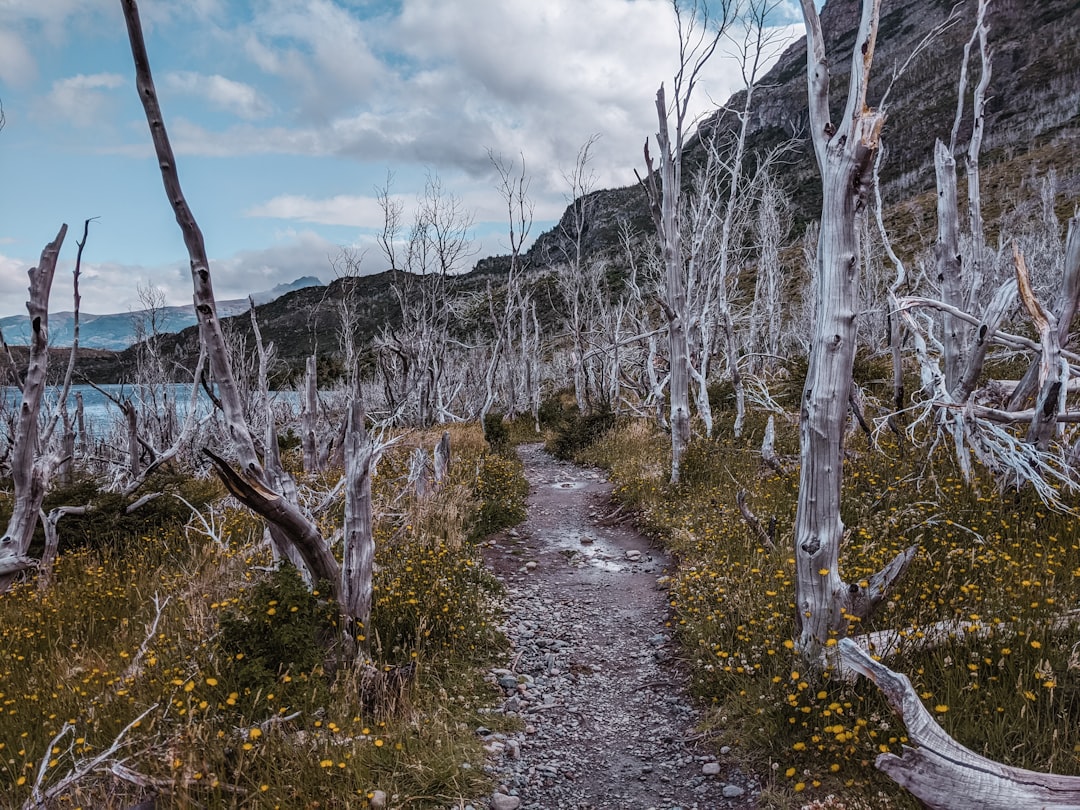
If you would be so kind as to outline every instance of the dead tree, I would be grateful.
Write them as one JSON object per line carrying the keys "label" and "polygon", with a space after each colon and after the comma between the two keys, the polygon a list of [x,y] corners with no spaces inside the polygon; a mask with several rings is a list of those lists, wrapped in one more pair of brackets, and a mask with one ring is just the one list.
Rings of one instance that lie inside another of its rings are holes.
{"label": "dead tree", "polygon": [[447,386],[450,345],[450,325],[456,315],[452,297],[452,278],[470,254],[469,231],[472,221],[459,198],[444,191],[437,176],[429,176],[407,237],[402,241],[401,226],[402,205],[391,197],[388,185],[378,192],[384,215],[384,231],[379,241],[385,256],[395,273],[392,288],[398,300],[401,315],[399,327],[384,329],[376,340],[377,360],[394,420],[426,426],[461,418],[451,410],[455,392]]}
{"label": "dead tree", "polygon": [[823,200],[815,268],[814,327],[807,378],[802,398],[800,425],[801,466],[794,538],[796,550],[796,648],[811,665],[822,665],[829,640],[847,633],[849,617],[865,618],[879,604],[913,559],[917,547],[908,548],[877,574],[862,583],[845,583],[839,574],[839,553],[844,531],[841,515],[843,447],[855,352],[860,256],[858,217],[864,213],[883,116],[867,105],[867,88],[877,34],[880,0],[864,0],[854,48],[846,106],[838,125],[830,121],[828,64],[820,19],[813,0],[801,0],[806,30],[810,132],[822,181]]}
{"label": "dead tree", "polygon": [[1036,772],[1003,765],[980,755],[963,746],[945,732],[922,703],[908,678],[876,661],[850,638],[839,642],[839,651],[844,667],[868,678],[880,688],[893,710],[906,725],[908,745],[904,745],[902,757],[887,753],[877,756],[875,766],[913,794],[924,806],[933,810],[1014,810],[1018,808],[1043,808],[1047,810],[1075,810],[1080,807],[1080,778]]}
{"label": "dead tree", "polygon": [[443,483],[449,471],[451,442],[449,431],[444,431],[440,439],[435,448],[433,456],[433,475],[434,485],[437,487]]}
{"label": "dead tree", "polygon": [[209,264],[203,236],[184,196],[154,85],[136,0],[122,0],[125,19],[136,72],[136,83],[153,141],[165,190],[184,238],[190,261],[200,340],[206,351],[211,372],[218,389],[218,395],[234,461],[228,461],[207,448],[206,453],[227,488],[239,500],[268,521],[274,541],[285,556],[301,560],[313,579],[338,583],[340,568],[313,521],[294,504],[273,489],[256,451],[254,442],[243,412],[243,403],[232,371],[227,348],[217,314]]}
{"label": "dead tree", "polygon": [[536,360],[530,338],[528,315],[533,306],[531,295],[525,288],[523,279],[522,248],[532,226],[532,204],[528,197],[528,181],[523,157],[520,172],[515,175],[513,162],[508,165],[489,151],[489,157],[500,178],[499,192],[506,205],[509,225],[510,268],[503,290],[502,306],[498,304],[489,284],[487,292],[488,312],[494,335],[484,379],[484,398],[479,413],[479,421],[485,430],[486,417],[499,398],[499,376],[506,378],[501,398],[508,414],[512,419],[519,411],[519,407],[531,402],[531,387],[538,381],[534,369]]}
{"label": "dead tree", "polygon": [[[726,357],[727,373],[735,395],[736,415],[733,430],[735,437],[741,436],[745,418],[745,393],[740,363],[741,355],[732,308],[732,301],[738,277],[740,234],[750,228],[750,188],[758,178],[747,176],[746,158],[748,133],[752,118],[754,96],[762,64],[768,55],[771,36],[767,18],[769,2],[753,0],[744,7],[745,33],[736,46],[744,93],[741,109],[732,111],[739,122],[733,143],[723,150],[715,134],[701,136],[709,139],[704,177],[700,179],[701,193],[691,205],[690,249],[688,253],[688,290],[690,294],[691,342],[697,360],[688,367],[696,386],[697,411],[704,421],[707,435],[712,436],[712,417],[708,394],[709,360],[716,342],[720,344]],[[766,172],[771,156],[765,159],[758,172]],[[693,301],[695,288],[699,290],[698,301]],[[719,332],[719,342],[713,337],[714,329]]]}
{"label": "dead tree", "polygon": [[317,438],[318,400],[317,379],[317,357],[313,354],[307,358],[305,366],[305,374],[301,399],[301,442],[303,457],[303,467],[305,472],[317,472],[320,468],[320,456]]}
{"label": "dead tree", "polygon": [[570,359],[576,405],[580,413],[586,413],[592,406],[593,393],[589,362],[586,356],[598,320],[604,272],[602,263],[587,256],[584,239],[593,215],[596,178],[590,167],[591,149],[599,136],[593,135],[579,149],[573,167],[563,175],[569,187],[569,206],[558,227],[560,256],[554,257],[559,263],[560,301],[564,328],[570,340]]}
{"label": "dead tree", "polygon": [[341,603],[344,614],[358,624],[357,631],[366,635],[371,613],[375,545],[373,537],[373,514],[371,484],[371,470],[374,459],[374,448],[366,430],[364,410],[358,397],[354,397],[349,405],[345,445],[346,485],[343,559],[341,581]]}
{"label": "dead tree", "polygon": [[645,147],[646,175],[642,182],[648,195],[652,217],[656,228],[665,270],[665,293],[662,303],[668,326],[670,421],[672,440],[672,484],[679,481],[680,462],[691,435],[689,386],[691,361],[688,333],[690,323],[683,263],[684,259],[680,221],[683,206],[682,181],[682,157],[689,124],[689,106],[702,70],[715,51],[724,32],[732,20],[735,4],[729,0],[722,0],[718,14],[713,15],[706,3],[694,0],[684,9],[678,0],[672,0],[678,26],[679,44],[679,64],[674,79],[671,111],[663,85],[658,89],[655,104],[659,126],[656,136],[659,153],[659,169],[654,168],[647,141]]}
{"label": "dead tree", "polygon": [[[1062,346],[1067,345],[1070,329],[1080,303],[1080,215],[1076,215],[1069,220],[1066,240],[1064,269],[1058,293],[1055,297],[1056,305],[1053,314],[1057,324],[1057,341]],[[1026,406],[1036,390],[1039,377],[1040,362],[1035,360],[1029,367],[1027,372],[1013,391],[1007,406],[1009,410],[1020,410]]]}
{"label": "dead tree", "polygon": [[39,414],[47,382],[48,350],[48,302],[59,252],[67,232],[66,224],[61,226],[56,238],[44,248],[37,266],[30,269],[30,299],[27,304],[31,328],[28,367],[21,389],[22,395],[12,453],[13,509],[3,536],[0,540],[0,593],[7,590],[16,576],[34,565],[28,554],[50,477],[57,460],[51,454],[39,454]]}

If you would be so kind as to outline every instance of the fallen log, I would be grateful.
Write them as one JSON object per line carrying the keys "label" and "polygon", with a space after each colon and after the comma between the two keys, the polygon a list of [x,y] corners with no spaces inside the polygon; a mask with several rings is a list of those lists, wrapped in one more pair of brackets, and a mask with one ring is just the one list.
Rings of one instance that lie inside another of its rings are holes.
{"label": "fallen log", "polygon": [[981,756],[963,746],[946,733],[924,706],[908,678],[876,661],[853,640],[845,637],[837,645],[839,657],[844,667],[868,678],[877,685],[906,727],[908,740],[914,747],[904,746],[902,757],[887,753],[879,755],[875,762],[876,767],[906,789],[931,810],[1017,810],[1023,808],[1052,810],[1080,810],[1080,778],[1038,772],[1007,766]]}

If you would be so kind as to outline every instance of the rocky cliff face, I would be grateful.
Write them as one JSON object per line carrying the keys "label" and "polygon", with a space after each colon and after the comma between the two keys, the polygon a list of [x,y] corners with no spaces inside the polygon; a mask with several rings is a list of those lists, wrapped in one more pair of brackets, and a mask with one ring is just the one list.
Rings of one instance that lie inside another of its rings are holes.
{"label": "rocky cliff face", "polygon": [[[984,194],[1013,195],[1024,179],[1055,167],[1059,183],[1059,204],[1064,212],[1080,194],[1080,0],[994,0],[989,16],[989,39],[993,60],[981,163],[991,179]],[[882,182],[885,204],[894,206],[934,188],[933,147],[936,137],[948,141],[957,105],[957,86],[964,48],[973,31],[978,0],[967,0],[959,5],[956,22],[937,34],[898,76],[898,71],[926,38],[947,19],[955,4],[950,0],[883,0],[877,47],[869,92],[870,103],[879,104],[887,92],[888,117],[883,134]],[[805,38],[786,50],[755,92],[750,133],[751,151],[760,154],[792,138],[799,141],[785,162],[780,179],[793,198],[795,221],[805,223],[819,216],[820,190],[807,131]],[[861,0],[828,0],[821,13],[832,71],[833,115],[840,116],[846,96],[850,61],[860,15]],[[637,186],[595,193],[592,205],[595,212],[586,243],[591,251],[612,252],[621,217],[645,229],[652,229],[642,192]],[[703,139],[729,137],[736,124],[734,115],[721,109],[701,124],[698,138],[690,138],[687,159],[693,161]],[[980,69],[976,46],[970,58],[968,92],[957,146],[964,149],[971,132],[971,97]],[[553,254],[561,241],[556,229],[539,238],[534,252]],[[727,103],[730,109],[741,109],[741,94]]]}
{"label": "rocky cliff face", "polygon": [[[993,166],[1048,146],[1063,180],[1070,184],[1061,190],[1075,196],[1080,175],[1080,3],[1075,0],[994,0],[988,18],[992,65],[983,148],[983,165]],[[940,0],[884,0],[868,98],[876,105],[889,93],[885,105],[888,117],[883,133],[882,181],[886,200],[895,203],[933,187],[933,145],[936,137],[948,141],[957,105],[957,87],[965,45],[972,34],[977,8],[975,0],[960,4],[956,22],[936,34],[898,76],[897,72],[935,29],[944,23],[954,4]],[[806,138],[805,39],[790,46],[756,92],[751,135],[758,150],[792,137]],[[833,116],[841,116],[860,9],[860,0],[828,0],[821,13],[832,71]],[[971,131],[971,95],[981,69],[975,46],[969,60],[969,80],[958,146],[965,147]],[[814,169],[808,143],[799,149],[786,186],[798,190]],[[720,112],[701,127],[704,137],[729,131],[734,122]],[[816,198],[804,193],[796,198],[802,217],[816,218]]]}

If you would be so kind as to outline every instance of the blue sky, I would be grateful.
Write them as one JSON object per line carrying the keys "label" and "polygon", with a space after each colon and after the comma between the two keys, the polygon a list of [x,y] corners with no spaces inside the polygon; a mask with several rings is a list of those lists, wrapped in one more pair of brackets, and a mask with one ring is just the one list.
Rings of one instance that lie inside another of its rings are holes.
{"label": "blue sky", "polygon": [[[374,194],[390,170],[408,218],[428,174],[437,175],[444,190],[457,196],[475,220],[474,258],[506,252],[504,212],[487,152],[526,162],[535,214],[534,237],[558,218],[567,202],[566,174],[585,140],[597,134],[592,166],[598,188],[630,184],[641,161],[641,145],[656,129],[653,97],[661,81],[670,83],[678,51],[670,0],[145,0],[140,4],[150,58],[187,198],[205,234],[217,296],[234,299],[307,274],[332,279],[331,260],[344,245],[364,252],[365,273],[386,268],[373,244],[382,219]],[[154,286],[170,304],[190,303],[191,287],[183,243],[164,194],[138,98],[119,0],[0,0],[0,96],[7,119],[0,145],[0,317],[25,312],[26,272],[64,221],[71,227],[50,309],[71,309],[70,270],[83,219],[94,217],[80,281],[85,313],[121,312],[139,308],[138,286]],[[698,112],[723,101],[740,85],[734,61],[721,58],[709,65],[696,100]]]}

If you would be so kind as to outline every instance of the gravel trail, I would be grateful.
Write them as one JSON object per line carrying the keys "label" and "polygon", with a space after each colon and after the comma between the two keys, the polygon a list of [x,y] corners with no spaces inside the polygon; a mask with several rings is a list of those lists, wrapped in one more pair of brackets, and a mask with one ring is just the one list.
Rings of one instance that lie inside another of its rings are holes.
{"label": "gravel trail", "polygon": [[555,460],[537,444],[518,448],[530,486],[527,520],[514,530],[492,538],[486,550],[487,563],[507,588],[505,630],[514,648],[510,662],[490,674],[504,692],[503,712],[520,715],[525,731],[506,735],[477,730],[486,739],[499,790],[489,799],[492,810],[703,810],[756,807],[757,783],[725,761],[724,748],[717,759],[695,743],[696,712],[686,694],[686,678],[675,658],[676,648],[665,625],[669,610],[663,580],[670,558],[631,527],[604,519],[614,511],[605,474]]}

